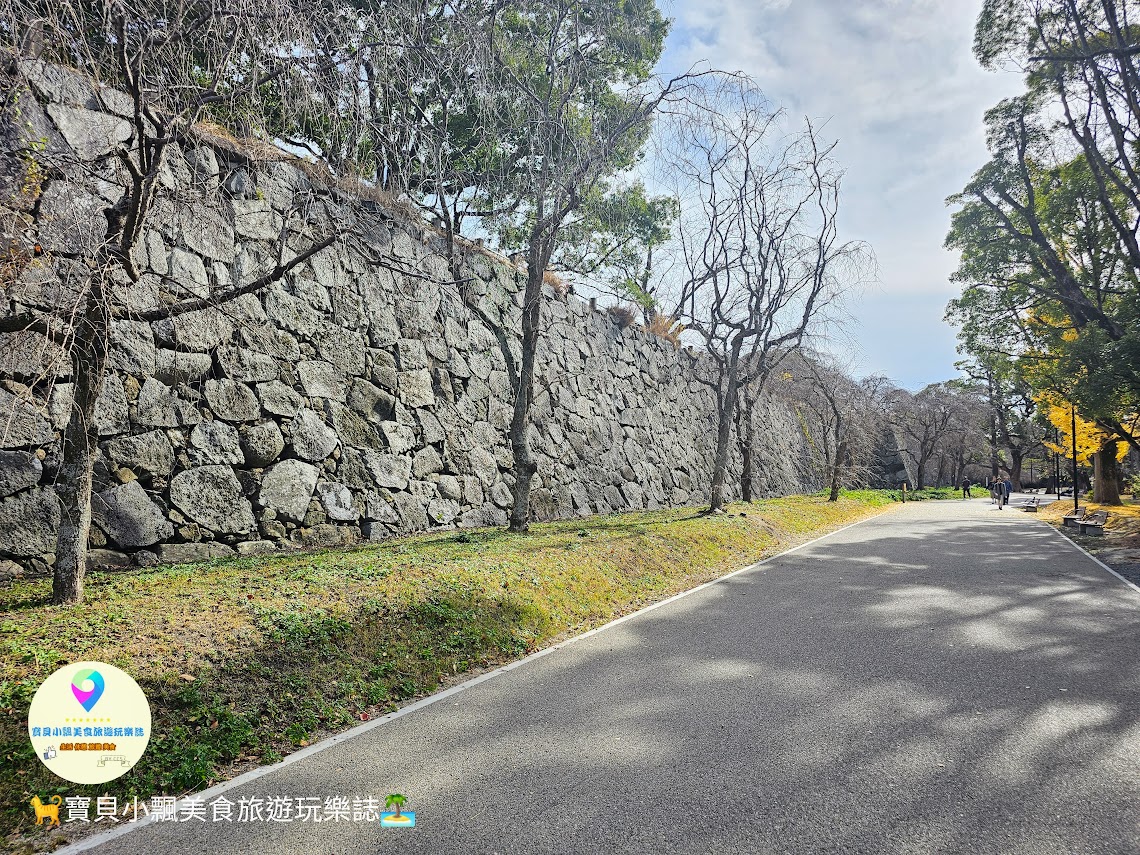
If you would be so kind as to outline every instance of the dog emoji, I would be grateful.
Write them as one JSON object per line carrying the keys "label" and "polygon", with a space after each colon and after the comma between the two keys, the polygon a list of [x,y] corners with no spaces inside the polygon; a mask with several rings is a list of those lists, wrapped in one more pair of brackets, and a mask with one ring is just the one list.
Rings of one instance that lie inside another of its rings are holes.
{"label": "dog emoji", "polygon": [[62,804],[62,798],[58,795],[54,795],[49,797],[50,804],[44,804],[37,795],[32,797],[31,804],[35,811],[37,819],[36,824],[41,825],[46,818],[49,826],[53,825],[60,826],[59,813],[59,808]]}

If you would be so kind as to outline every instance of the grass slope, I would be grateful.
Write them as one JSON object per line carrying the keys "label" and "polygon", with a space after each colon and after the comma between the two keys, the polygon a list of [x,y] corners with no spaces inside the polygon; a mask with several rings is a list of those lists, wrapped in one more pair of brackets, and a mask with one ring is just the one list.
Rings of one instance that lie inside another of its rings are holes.
{"label": "grass slope", "polygon": [[[636,513],[536,525],[528,536],[487,529],[398,539],[360,549],[244,559],[89,576],[87,603],[81,607],[50,606],[50,581],[24,581],[0,591],[0,826],[12,846],[51,846],[47,832],[32,828],[31,795],[115,795],[120,800],[195,791],[259,763],[269,763],[316,738],[395,708],[401,701],[436,690],[447,678],[512,659],[748,564],[812,536],[866,516],[892,501],[884,492],[860,491],[831,504],[817,496],[774,499],[733,506],[729,515],[705,517],[689,509]],[[36,688],[57,667],[79,660],[109,661],[135,676],[151,701],[154,734],[143,760],[123,778],[102,787],[72,786],[48,773],[34,755],[27,737],[27,711]]]}

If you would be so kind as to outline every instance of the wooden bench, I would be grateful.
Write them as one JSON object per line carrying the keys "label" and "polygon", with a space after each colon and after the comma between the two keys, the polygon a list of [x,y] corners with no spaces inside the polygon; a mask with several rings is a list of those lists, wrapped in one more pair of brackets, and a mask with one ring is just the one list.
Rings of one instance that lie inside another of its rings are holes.
{"label": "wooden bench", "polygon": [[1107,512],[1103,511],[1096,511],[1083,517],[1078,523],[1079,533],[1083,535],[1088,535],[1103,536],[1103,532],[1108,516]]}
{"label": "wooden bench", "polygon": [[1037,513],[1039,508],[1040,500],[1036,495],[1032,499],[1028,500],[1021,505],[1021,510],[1032,513]]}
{"label": "wooden bench", "polygon": [[1081,519],[1087,514],[1087,508],[1079,508],[1074,512],[1063,517],[1063,525],[1066,527],[1076,527]]}

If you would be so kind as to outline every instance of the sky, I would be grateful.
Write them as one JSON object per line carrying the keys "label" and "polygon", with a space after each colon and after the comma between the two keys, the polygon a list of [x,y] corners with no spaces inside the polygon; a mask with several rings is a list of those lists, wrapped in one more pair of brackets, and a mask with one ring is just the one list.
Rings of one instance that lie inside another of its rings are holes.
{"label": "sky", "polygon": [[1023,88],[1018,74],[983,71],[971,53],[973,26],[982,0],[658,0],[661,10],[674,21],[659,71],[668,76],[702,62],[752,75],[774,105],[784,107],[790,116],[826,120],[825,133],[840,142],[835,155],[846,170],[842,193],[841,236],[869,242],[879,263],[877,281],[848,303],[847,339],[834,345],[837,351],[852,354],[855,374],[883,374],[909,389],[956,377],[955,331],[941,320],[947,303],[959,290],[949,280],[957,257],[942,248],[951,212],[944,199],[961,189],[987,158],[982,125],[983,111]]}

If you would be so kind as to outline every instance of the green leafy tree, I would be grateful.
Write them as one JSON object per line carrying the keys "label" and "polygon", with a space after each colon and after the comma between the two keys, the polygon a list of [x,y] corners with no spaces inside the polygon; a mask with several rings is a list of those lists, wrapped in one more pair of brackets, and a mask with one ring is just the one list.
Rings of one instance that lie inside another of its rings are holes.
{"label": "green leafy tree", "polygon": [[986,117],[991,160],[953,201],[960,204],[947,245],[963,252],[958,274],[966,290],[951,308],[969,337],[980,307],[988,305],[1007,333],[1007,350],[1020,357],[1022,373],[1037,391],[1057,394],[1109,433],[1100,467],[1109,473],[1116,438],[1140,449],[1135,419],[1140,397],[1140,83],[1137,65],[1140,42],[1132,0],[986,0],[976,26],[974,51],[985,67],[1014,66],[1025,72],[1026,95],[1000,103]]}
{"label": "green leafy tree", "polygon": [[[1078,403],[1079,408],[1134,445],[1139,441],[1124,416],[1132,411],[1140,387],[1138,291],[1136,275],[1094,172],[1085,155],[1060,160],[1039,112],[1038,95],[1006,100],[986,114],[991,159],[950,202],[958,205],[945,245],[960,252],[960,264],[953,278],[963,285],[963,296],[951,302],[946,318],[960,326],[964,351],[979,356],[1017,359],[1019,372],[1035,389],[1052,388]],[[1122,198],[1118,192],[1108,193],[1115,206]]]}
{"label": "green leafy tree", "polygon": [[579,222],[600,218],[614,191],[608,182],[636,163],[658,106],[684,84],[684,77],[662,85],[652,78],[652,69],[661,55],[668,24],[651,0],[629,0],[616,4],[599,0],[524,0],[496,9],[488,19],[486,31],[491,72],[485,83],[494,89],[487,118],[497,127],[526,129],[514,142],[500,174],[487,185],[485,197],[501,213],[484,221],[506,251],[515,250],[526,260],[518,356],[502,345],[515,393],[509,437],[514,459],[514,480],[510,530],[525,531],[529,525],[530,487],[537,465],[527,436],[534,397],[535,361],[543,325],[543,282],[548,270],[563,258],[574,258],[565,234]]}

